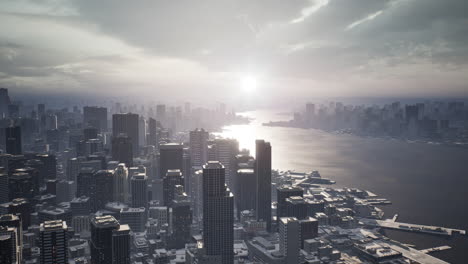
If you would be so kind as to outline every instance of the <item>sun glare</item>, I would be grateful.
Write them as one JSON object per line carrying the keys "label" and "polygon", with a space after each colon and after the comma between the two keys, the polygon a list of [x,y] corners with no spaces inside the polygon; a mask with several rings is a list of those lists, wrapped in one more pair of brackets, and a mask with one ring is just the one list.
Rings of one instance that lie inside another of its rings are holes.
{"label": "sun glare", "polygon": [[242,91],[247,92],[245,93],[250,93],[254,92],[257,88],[257,81],[255,77],[251,76],[244,76],[241,81],[241,87]]}

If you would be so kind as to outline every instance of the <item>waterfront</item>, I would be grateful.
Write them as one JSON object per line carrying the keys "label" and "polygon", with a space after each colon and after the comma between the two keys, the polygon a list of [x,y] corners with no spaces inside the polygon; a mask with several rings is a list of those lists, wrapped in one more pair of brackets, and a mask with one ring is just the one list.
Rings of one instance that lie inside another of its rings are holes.
{"label": "waterfront", "polygon": [[[262,122],[286,120],[291,116],[275,114],[281,111],[256,111],[243,114],[255,119],[248,125],[236,125],[224,127],[219,135],[238,139],[241,148],[248,148],[253,151],[256,137],[272,142],[273,168],[282,170],[291,169],[302,171],[319,170],[322,176],[337,181],[337,186],[355,187],[369,190],[391,200],[394,204],[381,207],[389,218],[398,212],[400,221],[418,224],[437,225],[468,230],[468,191],[468,150],[464,148],[420,143],[412,143],[396,140],[373,138],[364,138],[351,135],[338,135],[316,130],[292,128],[262,126]],[[454,248],[444,252],[433,253],[434,255],[452,263],[465,263],[468,258],[468,240],[465,236],[451,239],[392,231],[386,231],[389,236],[403,242],[414,244],[419,248],[426,248],[443,245],[448,245]]]}

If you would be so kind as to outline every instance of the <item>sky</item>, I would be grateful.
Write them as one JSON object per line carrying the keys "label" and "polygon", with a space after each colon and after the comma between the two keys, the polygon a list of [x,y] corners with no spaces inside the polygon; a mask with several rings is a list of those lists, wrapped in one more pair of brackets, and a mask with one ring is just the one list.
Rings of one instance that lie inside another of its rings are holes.
{"label": "sky", "polygon": [[114,0],[0,0],[0,85],[17,94],[114,96],[150,98],[157,100],[173,100],[282,101],[292,99],[334,97],[458,97],[468,96],[468,0],[204,0],[198,1],[176,0],[161,1],[153,0],[126,1]]}

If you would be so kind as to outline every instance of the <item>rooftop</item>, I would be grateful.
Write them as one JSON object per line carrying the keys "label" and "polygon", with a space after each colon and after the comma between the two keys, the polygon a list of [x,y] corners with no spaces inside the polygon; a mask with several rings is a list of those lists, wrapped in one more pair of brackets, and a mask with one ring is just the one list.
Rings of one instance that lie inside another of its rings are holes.
{"label": "rooftop", "polygon": [[45,221],[45,222],[41,224],[40,229],[42,231],[51,231],[67,229],[67,225],[65,221],[59,220],[53,220],[51,221]]}
{"label": "rooftop", "polygon": [[106,215],[102,216],[97,216],[91,219],[91,223],[96,226],[99,227],[103,227],[118,226],[119,224],[119,223],[113,216],[109,215]]}

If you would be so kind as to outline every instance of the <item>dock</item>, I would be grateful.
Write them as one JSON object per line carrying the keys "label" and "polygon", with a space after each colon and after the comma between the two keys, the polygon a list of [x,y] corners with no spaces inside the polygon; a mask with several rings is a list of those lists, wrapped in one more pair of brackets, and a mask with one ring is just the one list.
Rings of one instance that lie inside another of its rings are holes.
{"label": "dock", "polygon": [[464,230],[449,228],[434,226],[422,225],[406,223],[399,222],[395,221],[396,219],[392,219],[382,220],[362,218],[360,222],[365,225],[373,226],[387,229],[398,230],[402,231],[424,233],[434,235],[451,236],[457,234],[462,235],[466,235],[466,231]]}
{"label": "dock", "polygon": [[404,257],[409,259],[417,263],[424,264],[448,264],[448,262],[446,262],[437,258],[433,257],[422,251],[410,248],[404,248],[398,245],[399,244],[388,243],[389,247],[396,251],[401,252]]}
{"label": "dock", "polygon": [[429,253],[438,252],[451,249],[451,247],[446,245],[444,246],[435,247],[421,250],[420,251],[427,254]]}

